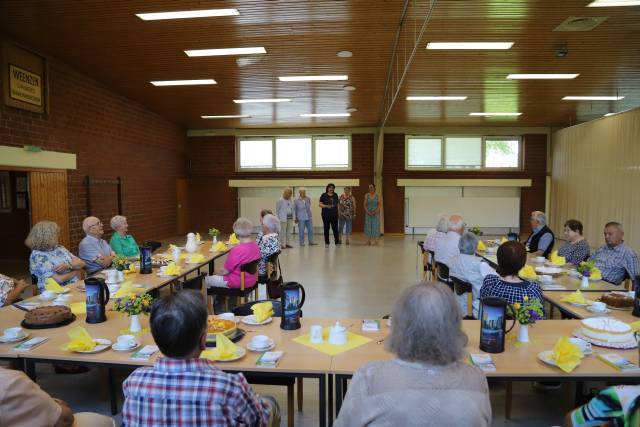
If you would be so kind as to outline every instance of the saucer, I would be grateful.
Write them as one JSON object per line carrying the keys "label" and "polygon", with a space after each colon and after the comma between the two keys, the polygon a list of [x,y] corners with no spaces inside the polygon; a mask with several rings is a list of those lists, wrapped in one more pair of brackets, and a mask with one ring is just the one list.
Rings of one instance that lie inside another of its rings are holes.
{"label": "saucer", "polygon": [[270,317],[261,322],[257,322],[256,319],[255,315],[252,314],[241,319],[241,323],[242,322],[249,325],[262,325],[270,323],[273,319],[273,317]]}
{"label": "saucer", "polygon": [[[545,363],[550,365],[556,367],[558,366],[554,359],[552,358],[553,352],[552,350],[546,350],[548,351],[543,351],[537,354],[538,359]],[[581,361],[578,361],[578,367],[581,363]]]}
{"label": "saucer", "polygon": [[269,344],[265,347],[255,347],[253,346],[251,341],[249,341],[247,345],[247,349],[254,352],[261,352],[268,351],[274,348],[275,347],[275,343],[273,339],[269,339]]}
{"label": "saucer", "polygon": [[9,338],[4,335],[0,336],[0,343],[15,343],[23,340],[29,337],[29,334],[25,332],[25,333],[19,336],[11,338]]}
{"label": "saucer", "polygon": [[137,341],[133,346],[127,347],[122,347],[118,346],[117,342],[111,346],[112,350],[116,351],[117,352],[129,352],[133,350],[134,350],[140,346],[140,345]]}
{"label": "saucer", "polygon": [[97,353],[105,350],[111,347],[111,341],[107,339],[96,338],[94,341],[97,345],[91,350],[81,351],[76,351],[76,353],[80,353],[87,354]]}

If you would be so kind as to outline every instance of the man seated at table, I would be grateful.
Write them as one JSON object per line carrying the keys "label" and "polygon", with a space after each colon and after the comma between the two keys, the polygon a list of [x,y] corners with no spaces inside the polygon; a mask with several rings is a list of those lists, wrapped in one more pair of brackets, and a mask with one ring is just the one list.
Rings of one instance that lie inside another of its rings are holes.
{"label": "man seated at table", "polygon": [[525,244],[528,248],[528,250],[532,255],[548,257],[552,250],[555,242],[555,237],[551,229],[547,226],[547,222],[545,213],[540,211],[532,211],[530,221],[532,231]]}
{"label": "man seated at table", "polygon": [[596,267],[601,271],[603,280],[618,285],[627,277],[634,279],[639,273],[639,264],[638,257],[634,250],[624,244],[624,233],[622,225],[616,222],[610,222],[605,225],[604,234],[605,244],[598,248],[590,258],[590,260],[595,262]]}
{"label": "man seated at table", "polygon": [[82,413],[74,414],[66,402],[51,397],[21,371],[0,368],[0,425],[15,427],[66,427],[70,426],[111,427],[115,426],[112,419],[102,415],[91,413]]}
{"label": "man seated at table", "polygon": [[83,219],[82,227],[86,235],[79,244],[79,257],[85,261],[85,268],[88,274],[92,274],[97,271],[111,266],[115,254],[108,243],[102,237],[104,233],[103,223],[97,217],[91,216]]}
{"label": "man seated at table", "polygon": [[123,426],[154,426],[199,425],[203,426],[228,425],[264,426],[279,425],[279,408],[274,398],[257,396],[242,374],[229,374],[222,371],[209,360],[198,358],[206,347],[207,323],[207,308],[201,294],[190,289],[176,293],[167,295],[154,303],[150,316],[151,333],[164,357],[160,357],[152,367],[137,368],[123,383],[125,401],[122,413]]}
{"label": "man seated at table", "polygon": [[466,225],[462,216],[457,214],[454,214],[449,217],[447,224],[447,232],[444,237],[436,241],[435,248],[435,261],[447,264],[448,260],[452,257],[460,254],[458,246],[461,235],[464,233]]}
{"label": "man seated at table", "polygon": [[618,426],[623,427],[640,426],[640,385],[620,385],[606,388],[584,405],[566,414],[563,426],[568,427],[609,426]]}

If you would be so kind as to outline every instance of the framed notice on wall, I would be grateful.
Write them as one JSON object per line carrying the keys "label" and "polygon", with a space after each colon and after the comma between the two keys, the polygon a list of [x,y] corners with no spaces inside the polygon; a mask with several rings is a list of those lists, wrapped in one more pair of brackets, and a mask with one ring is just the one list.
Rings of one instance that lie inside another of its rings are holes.
{"label": "framed notice on wall", "polygon": [[43,114],[48,113],[48,77],[46,59],[35,53],[6,41],[2,45],[2,95],[4,104],[9,106]]}

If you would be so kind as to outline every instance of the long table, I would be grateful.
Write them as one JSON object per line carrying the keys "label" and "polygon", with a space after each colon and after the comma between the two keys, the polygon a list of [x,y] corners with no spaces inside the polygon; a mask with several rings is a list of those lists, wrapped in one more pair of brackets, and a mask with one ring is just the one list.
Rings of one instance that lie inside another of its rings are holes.
{"label": "long table", "polygon": [[[553,307],[557,307],[570,316],[578,319],[582,319],[592,317],[603,316],[603,314],[596,314],[588,310],[584,307],[574,305],[561,300],[573,292],[545,292],[544,297]],[[624,322],[629,323],[640,321],[640,318],[633,316],[631,310],[610,309],[612,310],[605,315],[608,317],[613,317]],[[600,298],[606,292],[591,292],[584,297],[593,301],[594,301]]]}

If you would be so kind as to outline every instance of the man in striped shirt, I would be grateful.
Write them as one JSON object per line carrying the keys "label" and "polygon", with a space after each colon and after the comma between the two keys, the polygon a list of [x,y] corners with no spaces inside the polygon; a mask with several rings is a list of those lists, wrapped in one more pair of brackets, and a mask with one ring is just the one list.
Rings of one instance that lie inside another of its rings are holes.
{"label": "man in striped shirt", "polygon": [[605,244],[598,248],[595,253],[591,256],[590,260],[594,261],[597,268],[601,271],[603,280],[618,285],[627,277],[634,280],[639,273],[639,262],[638,257],[634,250],[624,244],[624,232],[621,224],[616,222],[610,222],[605,225],[604,234]]}

